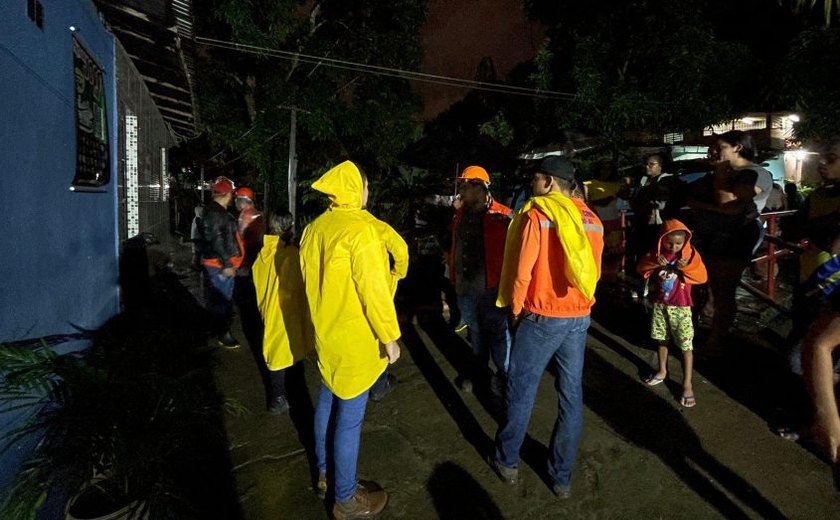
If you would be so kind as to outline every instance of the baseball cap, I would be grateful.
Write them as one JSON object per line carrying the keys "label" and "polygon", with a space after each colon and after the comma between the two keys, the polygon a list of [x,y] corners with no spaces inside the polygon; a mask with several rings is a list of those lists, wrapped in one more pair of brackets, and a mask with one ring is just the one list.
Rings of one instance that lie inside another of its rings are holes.
{"label": "baseball cap", "polygon": [[222,194],[222,195],[231,193],[235,190],[235,186],[232,180],[224,176],[220,176],[213,180],[212,188],[212,192],[218,194]]}
{"label": "baseball cap", "polygon": [[560,156],[549,156],[542,160],[538,166],[537,171],[551,176],[570,181],[575,181],[575,168],[572,162],[567,158]]}
{"label": "baseball cap", "polygon": [[474,165],[466,167],[458,178],[458,180],[479,180],[484,182],[488,187],[490,184],[490,180],[489,176],[487,172],[484,168],[479,166]]}

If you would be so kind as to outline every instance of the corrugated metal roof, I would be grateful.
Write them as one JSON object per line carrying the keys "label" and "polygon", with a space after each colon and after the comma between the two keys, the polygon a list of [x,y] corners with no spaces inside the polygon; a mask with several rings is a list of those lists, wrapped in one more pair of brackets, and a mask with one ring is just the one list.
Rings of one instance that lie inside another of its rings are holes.
{"label": "corrugated metal roof", "polygon": [[194,65],[194,39],[191,0],[93,0],[109,26],[125,49],[145,81],[151,96],[175,135],[180,138],[188,138],[195,134],[196,120],[193,91]]}

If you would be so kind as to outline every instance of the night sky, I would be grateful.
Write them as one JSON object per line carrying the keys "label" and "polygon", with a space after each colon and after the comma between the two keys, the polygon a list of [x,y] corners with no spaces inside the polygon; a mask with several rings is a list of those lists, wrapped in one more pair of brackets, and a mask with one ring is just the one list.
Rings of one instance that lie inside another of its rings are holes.
{"label": "night sky", "polygon": [[[422,72],[471,79],[475,79],[476,69],[483,57],[490,56],[494,62],[499,79],[505,79],[506,74],[518,64],[532,58],[541,44],[544,33],[540,25],[527,21],[520,0],[430,0],[427,20],[422,32],[425,49],[425,54]],[[425,106],[424,119],[429,120],[468,93],[466,89],[449,87],[426,83],[415,83],[415,89],[423,98]]]}

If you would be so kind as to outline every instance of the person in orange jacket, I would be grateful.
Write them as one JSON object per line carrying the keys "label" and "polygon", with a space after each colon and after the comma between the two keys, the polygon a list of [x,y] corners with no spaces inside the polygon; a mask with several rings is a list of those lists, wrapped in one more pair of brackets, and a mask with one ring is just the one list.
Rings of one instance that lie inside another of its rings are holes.
{"label": "person in orange jacket", "polygon": [[658,371],[649,375],[645,380],[647,385],[654,386],[663,382],[667,376],[668,343],[671,338],[683,354],[683,388],[680,404],[685,407],[693,407],[696,403],[692,383],[693,361],[693,336],[691,285],[704,284],[708,279],[706,268],[698,252],[691,245],[691,232],[679,219],[665,220],[660,229],[657,246],[640,260],[637,270],[654,287],[651,332],[651,337],[658,342]]}
{"label": "person in orange jacket", "polygon": [[449,257],[449,278],[454,286],[462,318],[469,328],[469,338],[478,366],[461,375],[459,385],[462,390],[468,392],[472,390],[473,380],[478,373],[472,373],[474,369],[482,370],[486,367],[488,358],[492,358],[496,371],[490,382],[490,388],[497,395],[501,395],[505,384],[510,345],[510,339],[505,312],[495,306],[503,259],[506,234],[510,221],[511,209],[494,200],[489,190],[490,179],[486,170],[479,166],[468,166],[458,178],[459,205],[456,209],[451,226],[452,236]]}
{"label": "person in orange jacket", "polygon": [[511,352],[506,400],[507,412],[496,434],[494,455],[490,462],[497,475],[508,484],[515,485],[518,481],[519,454],[525,437],[540,381],[550,363],[554,364],[557,376],[555,384],[558,395],[558,414],[549,448],[548,471],[553,493],[563,500],[570,497],[570,483],[583,423],[582,375],[587,334],[604,244],[604,228],[598,216],[581,199],[571,196],[576,187],[575,168],[567,158],[552,156],[542,161],[531,180],[533,196],[517,214],[508,233],[498,305],[509,311],[515,337]]}

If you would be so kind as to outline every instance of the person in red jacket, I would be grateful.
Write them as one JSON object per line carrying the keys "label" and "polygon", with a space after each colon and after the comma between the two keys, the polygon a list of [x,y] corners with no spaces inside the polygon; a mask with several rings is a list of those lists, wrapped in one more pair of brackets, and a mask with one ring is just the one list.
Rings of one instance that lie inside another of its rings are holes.
{"label": "person in red jacket", "polygon": [[653,288],[653,301],[651,337],[658,342],[658,371],[649,375],[644,381],[651,387],[663,382],[667,376],[668,343],[670,338],[683,354],[683,391],[680,402],[683,407],[693,407],[696,403],[692,383],[693,357],[693,334],[691,285],[707,283],[707,271],[699,254],[691,245],[691,232],[679,219],[665,220],[660,229],[657,247],[640,260],[637,269]]}
{"label": "person in red jacket", "polygon": [[243,239],[245,246],[245,257],[243,264],[237,272],[237,275],[250,275],[250,269],[256,259],[263,244],[263,237],[265,233],[265,223],[262,214],[255,205],[255,196],[253,190],[247,187],[239,187],[235,193],[235,204],[239,214],[237,221],[238,230]]}
{"label": "person in red jacket", "polygon": [[[506,313],[495,305],[503,260],[506,234],[512,210],[494,200],[489,190],[490,179],[486,170],[479,166],[468,166],[458,178],[458,192],[460,204],[456,211],[451,225],[452,237],[449,258],[449,278],[454,286],[463,321],[469,326],[469,337],[479,370],[486,368],[488,357],[492,359],[497,371],[490,381],[490,388],[497,395],[501,395],[505,385],[510,346],[510,335],[508,330]],[[459,386],[464,391],[470,392],[475,374],[471,370],[461,376]]]}

